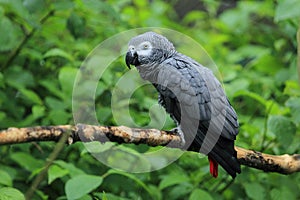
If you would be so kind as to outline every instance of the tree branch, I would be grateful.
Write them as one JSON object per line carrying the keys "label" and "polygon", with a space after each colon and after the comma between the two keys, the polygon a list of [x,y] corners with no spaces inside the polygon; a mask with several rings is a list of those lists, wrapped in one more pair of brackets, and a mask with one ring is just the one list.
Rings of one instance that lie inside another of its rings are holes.
{"label": "tree branch", "polygon": [[[82,142],[87,142],[96,141],[105,142],[109,141],[123,143],[146,144],[150,146],[164,146],[168,145],[168,147],[180,148],[180,138],[171,131],[161,131],[154,129],[145,129],[131,128],[124,126],[97,126],[81,124],[78,124],[74,126],[70,125],[50,126],[40,126],[24,128],[11,128],[0,131],[0,145],[9,144],[15,144],[36,141],[58,141],[65,134],[70,133],[68,140],[69,145],[70,144],[81,141]],[[291,174],[295,172],[300,172],[300,154],[288,155],[272,155],[266,154],[252,150],[248,150],[240,147],[234,147],[237,151],[237,156],[240,163],[249,167],[259,169],[268,172],[276,172],[282,174]]]}

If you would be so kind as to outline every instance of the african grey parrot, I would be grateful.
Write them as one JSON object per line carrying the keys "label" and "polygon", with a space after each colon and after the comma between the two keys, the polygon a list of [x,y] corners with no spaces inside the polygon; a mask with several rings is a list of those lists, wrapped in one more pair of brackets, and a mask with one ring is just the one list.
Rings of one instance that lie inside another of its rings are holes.
{"label": "african grey parrot", "polygon": [[218,163],[235,179],[236,174],[241,172],[240,165],[237,159],[237,153],[234,148],[234,141],[238,132],[239,126],[236,113],[230,103],[224,92],[220,83],[215,77],[210,69],[204,67],[191,58],[176,51],[172,43],[165,37],[154,32],[147,32],[131,39],[128,44],[128,51],[126,55],[126,64],[130,70],[130,65],[134,65],[143,79],[151,82],[159,93],[159,104],[163,106],[177,124],[177,132],[181,138],[183,148],[190,150],[197,151],[208,155],[210,163],[210,172],[214,177],[218,177]]}

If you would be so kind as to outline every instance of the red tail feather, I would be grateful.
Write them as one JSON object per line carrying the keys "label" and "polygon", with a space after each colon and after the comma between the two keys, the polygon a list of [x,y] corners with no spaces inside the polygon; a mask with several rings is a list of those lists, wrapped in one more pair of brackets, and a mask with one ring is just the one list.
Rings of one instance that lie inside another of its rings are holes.
{"label": "red tail feather", "polygon": [[215,178],[217,178],[218,174],[218,163],[214,160],[212,158],[208,157],[210,165],[210,171],[211,175]]}

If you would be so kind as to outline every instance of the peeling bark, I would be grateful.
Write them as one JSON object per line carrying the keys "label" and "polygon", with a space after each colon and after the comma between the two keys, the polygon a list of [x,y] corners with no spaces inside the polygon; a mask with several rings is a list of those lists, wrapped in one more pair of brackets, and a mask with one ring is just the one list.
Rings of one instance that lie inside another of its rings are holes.
{"label": "peeling bark", "polygon": [[[68,145],[77,142],[85,142],[96,141],[105,142],[109,141],[123,143],[146,144],[150,146],[165,146],[177,148],[180,148],[180,138],[174,133],[170,131],[160,131],[156,129],[145,129],[131,128],[124,126],[95,126],[82,124],[78,124],[74,126],[70,125],[50,126],[40,126],[24,128],[11,128],[0,131],[0,145],[11,144],[15,144],[36,141],[53,141],[57,142],[63,134],[70,133],[68,140]],[[291,174],[295,172],[300,172],[300,154],[290,155],[272,155],[266,154],[252,150],[245,149],[240,147],[235,147],[238,159],[241,164],[253,168],[259,169],[268,172],[276,172],[282,174]]]}
{"label": "peeling bark", "polygon": [[240,164],[250,167],[262,170],[266,172],[277,172],[281,174],[291,174],[295,172],[300,172],[300,154],[288,155],[289,154],[279,155],[274,155],[266,154],[253,150],[244,149],[239,147],[235,147]]}

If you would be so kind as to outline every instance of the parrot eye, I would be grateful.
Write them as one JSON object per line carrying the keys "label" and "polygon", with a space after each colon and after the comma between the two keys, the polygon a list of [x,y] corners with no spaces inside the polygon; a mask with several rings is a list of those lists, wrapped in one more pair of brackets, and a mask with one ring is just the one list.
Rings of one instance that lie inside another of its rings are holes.
{"label": "parrot eye", "polygon": [[143,47],[144,49],[148,49],[149,47],[149,45],[148,44],[144,44]]}
{"label": "parrot eye", "polygon": [[145,50],[150,49],[151,45],[150,42],[146,41],[147,42],[143,42],[140,46],[141,49]]}

